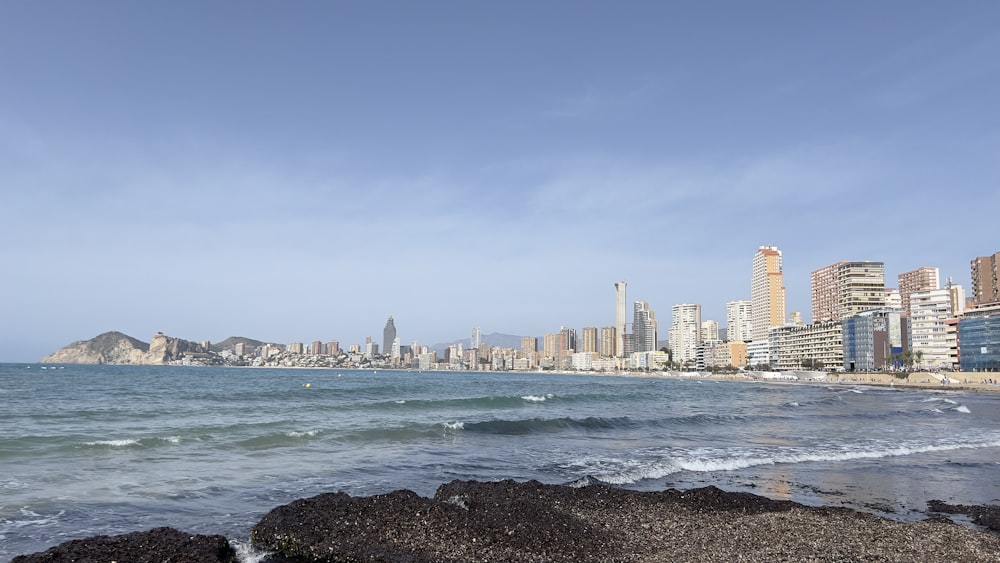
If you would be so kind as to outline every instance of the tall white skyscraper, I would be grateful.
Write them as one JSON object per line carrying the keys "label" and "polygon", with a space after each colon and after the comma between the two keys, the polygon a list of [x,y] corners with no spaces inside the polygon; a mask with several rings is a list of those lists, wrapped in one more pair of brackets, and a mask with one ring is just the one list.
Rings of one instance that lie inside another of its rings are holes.
{"label": "tall white skyscraper", "polygon": [[673,352],[673,361],[693,366],[697,356],[697,348],[701,341],[701,306],[697,304],[679,304],[672,307],[672,317],[669,335],[670,345]]}
{"label": "tall white skyscraper", "polygon": [[767,340],[770,327],[782,326],[785,322],[785,288],[783,282],[782,259],[782,252],[775,246],[761,246],[753,258],[751,282],[751,302],[752,324],[751,340],[756,341]]}
{"label": "tall white skyscraper", "polygon": [[616,345],[615,356],[621,356],[625,354],[624,336],[626,331],[626,287],[627,283],[624,279],[614,284],[616,292]]}
{"label": "tall white skyscraper", "polygon": [[751,340],[752,326],[751,301],[747,300],[737,300],[726,303],[727,342],[745,342]]}

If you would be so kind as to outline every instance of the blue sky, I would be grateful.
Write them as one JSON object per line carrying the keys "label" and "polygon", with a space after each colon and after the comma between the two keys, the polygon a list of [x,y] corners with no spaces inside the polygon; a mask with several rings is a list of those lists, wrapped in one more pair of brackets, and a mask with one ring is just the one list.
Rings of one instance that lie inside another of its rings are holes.
{"label": "blue sky", "polygon": [[900,272],[929,264],[968,288],[970,259],[1000,250],[996,213],[1000,198],[1000,2],[600,2],[572,1],[159,2],[0,2],[0,288],[0,361],[32,361],[73,341],[116,329],[146,341],[156,332],[196,340],[242,335],[276,342],[338,340],[345,345],[380,335],[387,316],[394,316],[402,341],[426,344],[466,337],[474,324],[489,332],[539,336],[560,328],[613,325],[614,281],[628,279],[628,300],[649,300],[665,331],[673,303],[701,303],[704,318],[724,321],[724,302],[749,298],[750,263],[758,245],[782,248],[789,307],[809,317],[809,272],[838,260],[884,260],[891,287]]}

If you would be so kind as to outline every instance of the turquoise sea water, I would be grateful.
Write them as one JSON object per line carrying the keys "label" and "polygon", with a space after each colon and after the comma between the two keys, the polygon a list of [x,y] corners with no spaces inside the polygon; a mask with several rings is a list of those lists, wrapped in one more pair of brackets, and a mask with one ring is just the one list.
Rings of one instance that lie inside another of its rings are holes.
{"label": "turquoise sea water", "polygon": [[588,477],[641,491],[714,485],[817,505],[849,506],[901,519],[921,519],[930,498],[965,504],[1000,504],[1000,394],[801,385],[543,374],[105,366],[53,366],[0,363],[0,561],[85,536],[131,532],[163,525],[245,541],[253,524],[270,509],[295,499],[335,490],[364,496],[405,488],[430,497],[439,484],[455,479],[536,479],[548,483],[586,482]]}

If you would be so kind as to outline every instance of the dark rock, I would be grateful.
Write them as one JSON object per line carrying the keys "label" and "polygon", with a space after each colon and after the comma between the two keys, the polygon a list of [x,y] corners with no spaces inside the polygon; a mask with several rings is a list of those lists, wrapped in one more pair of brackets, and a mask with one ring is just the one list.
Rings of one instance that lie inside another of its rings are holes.
{"label": "dark rock", "polygon": [[735,512],[746,514],[754,514],[787,511],[794,507],[800,507],[801,505],[792,501],[771,499],[750,493],[738,492],[726,492],[714,486],[705,487],[682,491],[672,488],[667,490],[663,494],[679,504],[690,506],[703,511],[712,511]]}
{"label": "dark rock", "polygon": [[970,517],[975,524],[983,526],[995,532],[1000,532],[1000,506],[982,505],[954,505],[946,503],[940,500],[929,500],[928,505],[930,511],[945,514],[962,514]]}
{"label": "dark rock", "polygon": [[169,527],[162,527],[143,532],[137,532],[116,536],[97,536],[85,539],[68,541],[44,552],[14,557],[11,563],[88,562],[171,563],[213,563],[234,561],[235,554],[225,537],[217,535],[210,536],[190,534]]}

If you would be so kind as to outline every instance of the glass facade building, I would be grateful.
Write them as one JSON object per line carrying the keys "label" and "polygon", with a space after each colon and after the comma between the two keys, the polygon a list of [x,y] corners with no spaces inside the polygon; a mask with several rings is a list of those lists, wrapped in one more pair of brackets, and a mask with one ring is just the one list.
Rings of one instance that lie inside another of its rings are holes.
{"label": "glass facade building", "polygon": [[962,318],[958,323],[961,371],[1000,371],[1000,314],[975,318]]}

